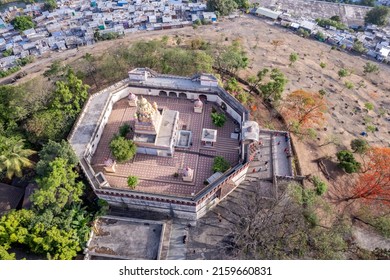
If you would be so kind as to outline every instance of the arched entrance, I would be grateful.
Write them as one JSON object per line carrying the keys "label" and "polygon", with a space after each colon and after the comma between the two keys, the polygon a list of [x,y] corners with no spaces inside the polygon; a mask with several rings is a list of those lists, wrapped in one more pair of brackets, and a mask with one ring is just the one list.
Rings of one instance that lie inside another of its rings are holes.
{"label": "arched entrance", "polygon": [[169,92],[169,97],[173,97],[177,98],[177,93],[175,92]]}
{"label": "arched entrance", "polygon": [[200,100],[203,102],[207,101],[207,95],[199,95],[198,99],[199,97],[199,101]]}
{"label": "arched entrance", "polygon": [[179,94],[179,98],[186,99],[187,99],[187,94],[182,92],[180,93]]}
{"label": "arched entrance", "polygon": [[222,101],[220,106],[223,111],[226,111],[227,107],[227,105],[223,102]]}
{"label": "arched entrance", "polygon": [[168,93],[164,91],[160,91],[159,94],[160,97],[167,97],[168,95],[166,94]]}

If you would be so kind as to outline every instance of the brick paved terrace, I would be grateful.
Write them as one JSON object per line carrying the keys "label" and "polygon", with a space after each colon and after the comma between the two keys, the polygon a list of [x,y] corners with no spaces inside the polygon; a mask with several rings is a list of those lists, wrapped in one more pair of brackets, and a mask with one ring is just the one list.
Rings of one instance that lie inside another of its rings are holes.
{"label": "brick paved terrace", "polygon": [[[127,185],[127,177],[132,174],[140,179],[136,191],[187,197],[197,193],[205,187],[204,180],[212,175],[211,167],[215,156],[222,156],[229,161],[232,166],[237,165],[239,158],[239,141],[230,137],[237,126],[230,117],[222,128],[218,128],[213,125],[210,115],[213,107],[218,108],[217,104],[209,102],[204,107],[202,114],[194,113],[193,108],[194,103],[190,100],[165,97],[147,96],[149,102],[157,102],[159,108],[179,111],[179,129],[192,130],[192,146],[187,149],[176,149],[173,157],[161,157],[141,154],[137,154],[133,160],[122,164],[117,164],[116,173],[104,173],[111,187],[123,189],[129,189]],[[92,163],[95,172],[103,171],[104,160],[111,155],[109,148],[109,143],[114,134],[118,132],[120,126],[126,123],[133,124],[136,107],[129,107],[126,97],[115,104],[93,158]],[[217,144],[210,148],[202,146],[200,139],[203,128],[217,129]],[[194,168],[195,172],[193,182],[184,182],[181,177],[173,177],[176,172],[180,174],[181,170],[186,167]],[[132,134],[127,136],[131,138]]]}

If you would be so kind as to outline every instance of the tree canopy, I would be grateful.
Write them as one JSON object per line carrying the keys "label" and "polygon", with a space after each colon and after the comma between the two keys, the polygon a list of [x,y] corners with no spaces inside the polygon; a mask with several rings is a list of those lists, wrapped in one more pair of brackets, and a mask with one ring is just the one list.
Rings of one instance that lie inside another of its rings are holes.
{"label": "tree canopy", "polygon": [[218,16],[226,16],[230,14],[239,7],[235,0],[208,0],[207,3],[207,8],[212,11],[215,11]]}
{"label": "tree canopy", "polygon": [[361,164],[358,162],[356,160],[351,152],[346,150],[339,151],[336,155],[339,162],[339,165],[345,172],[350,173],[354,173],[359,171],[361,167]]}
{"label": "tree canopy", "polygon": [[9,138],[9,137],[0,136],[0,172],[5,172],[7,178],[10,179],[15,176],[21,177],[23,169],[33,167],[34,163],[29,159],[30,156],[36,153],[36,152],[30,149],[26,149],[24,144],[24,140],[13,137]]}
{"label": "tree canopy", "polygon": [[291,93],[283,100],[281,112],[284,117],[288,123],[296,123],[298,127],[304,129],[308,128],[322,124],[325,118],[324,115],[327,110],[327,104],[325,99],[318,93],[313,93],[302,90],[296,90]]}
{"label": "tree canopy", "polygon": [[346,200],[361,199],[368,203],[372,203],[389,206],[390,208],[390,148],[386,147],[373,147],[367,151],[368,161],[364,167],[364,171],[360,174],[356,185],[350,189],[350,194],[344,199]]}
{"label": "tree canopy", "polygon": [[240,69],[244,69],[248,66],[249,62],[248,58],[244,49],[240,42],[238,40],[234,40],[231,45],[225,46],[215,46],[214,54],[215,56],[215,63],[218,68],[222,70],[228,71],[232,73],[236,73]]}
{"label": "tree canopy", "polygon": [[385,6],[377,6],[368,11],[365,17],[365,23],[368,24],[370,23],[373,24],[380,26],[384,26],[388,23],[388,19],[390,14],[390,8],[389,8]]}
{"label": "tree canopy", "polygon": [[132,159],[136,153],[136,151],[137,147],[133,141],[120,136],[115,136],[111,141],[109,146],[113,156],[118,162],[124,162]]}
{"label": "tree canopy", "polygon": [[355,139],[353,139],[350,144],[352,150],[356,153],[362,154],[366,152],[369,148],[369,145],[367,141],[363,139],[359,138]]}
{"label": "tree canopy", "polygon": [[14,18],[11,23],[13,24],[14,28],[20,31],[23,31],[29,29],[34,28],[35,25],[31,17],[29,16],[22,15]]}
{"label": "tree canopy", "polygon": [[214,159],[212,170],[214,172],[220,172],[224,173],[226,171],[230,168],[230,164],[224,157],[220,156],[216,156]]}
{"label": "tree canopy", "polygon": [[261,85],[260,84],[260,89],[265,99],[269,99],[274,102],[278,101],[282,98],[282,94],[286,85],[288,81],[284,74],[279,70],[279,69],[275,68],[271,70],[270,75],[270,81]]}
{"label": "tree canopy", "polygon": [[78,177],[78,173],[73,170],[73,166],[69,165],[66,159],[61,158],[57,158],[49,163],[47,174],[40,178],[36,178],[39,188],[31,195],[31,200],[36,208],[43,209],[48,207],[56,209],[60,209],[68,205],[81,202],[80,197],[83,194],[84,184],[76,180]]}

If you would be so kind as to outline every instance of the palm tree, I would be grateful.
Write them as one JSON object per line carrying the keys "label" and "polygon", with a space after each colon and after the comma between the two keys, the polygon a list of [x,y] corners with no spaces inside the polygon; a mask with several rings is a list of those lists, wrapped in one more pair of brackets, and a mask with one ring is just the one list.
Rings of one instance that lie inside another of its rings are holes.
{"label": "palm tree", "polygon": [[23,139],[0,137],[0,171],[6,173],[6,178],[10,179],[14,176],[21,177],[23,168],[31,168],[34,164],[28,157],[36,153],[34,150],[24,148],[24,141]]}

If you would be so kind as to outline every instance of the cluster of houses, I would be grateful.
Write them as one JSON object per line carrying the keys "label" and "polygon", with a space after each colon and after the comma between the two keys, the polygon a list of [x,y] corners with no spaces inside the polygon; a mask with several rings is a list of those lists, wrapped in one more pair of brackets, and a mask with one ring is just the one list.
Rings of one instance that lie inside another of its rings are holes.
{"label": "cluster of houses", "polygon": [[[303,30],[308,33],[312,37],[325,42],[335,47],[351,51],[353,51],[357,42],[361,42],[361,44],[364,48],[363,54],[385,63],[390,63],[390,28],[380,28],[374,25],[360,26],[350,26],[349,29],[343,30],[339,30],[332,26],[321,27],[316,23],[314,19],[300,18],[294,18],[290,15],[280,11],[276,11],[266,8],[260,7],[251,11],[258,16],[272,20],[276,24],[295,31],[299,31]],[[319,32],[324,36],[317,36]]]}
{"label": "cluster of houses", "polygon": [[[215,13],[207,12],[206,4],[202,2],[194,3],[184,0],[117,0],[113,1],[101,0],[93,0],[87,1],[83,0],[57,1],[58,8],[50,12],[43,9],[44,3],[37,3],[26,5],[22,7],[9,7],[0,14],[0,53],[12,49],[12,51],[0,57],[0,69],[4,70],[13,66],[17,59],[29,56],[40,56],[47,52],[55,50],[62,50],[95,43],[97,34],[114,33],[118,35],[144,30],[158,30],[176,28],[191,25],[198,20],[213,22],[217,20]],[[35,23],[35,27],[21,32],[15,30],[10,22],[16,17],[22,15],[30,15]]]}

